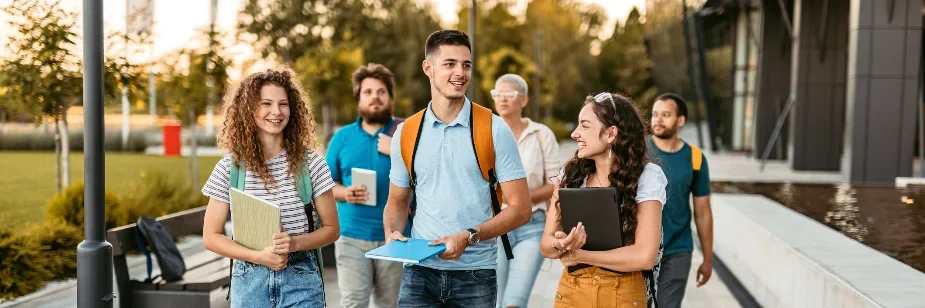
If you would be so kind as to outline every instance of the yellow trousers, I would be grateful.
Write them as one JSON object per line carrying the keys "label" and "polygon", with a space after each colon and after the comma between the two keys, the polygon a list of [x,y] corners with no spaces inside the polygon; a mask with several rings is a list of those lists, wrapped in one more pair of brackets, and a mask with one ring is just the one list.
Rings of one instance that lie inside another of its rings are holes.
{"label": "yellow trousers", "polygon": [[573,307],[578,308],[602,308],[606,307],[621,308],[647,307],[647,299],[645,283],[641,272],[633,272],[625,274],[619,274],[604,270],[598,267],[589,267],[570,273],[564,269],[559,282],[556,294],[554,307],[559,308]]}

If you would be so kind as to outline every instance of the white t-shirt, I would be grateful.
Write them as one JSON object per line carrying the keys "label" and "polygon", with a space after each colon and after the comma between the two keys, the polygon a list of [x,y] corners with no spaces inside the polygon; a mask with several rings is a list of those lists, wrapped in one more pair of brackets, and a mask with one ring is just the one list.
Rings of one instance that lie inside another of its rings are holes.
{"label": "white t-shirt", "polygon": [[[637,193],[634,200],[638,203],[646,201],[655,200],[659,201],[664,209],[667,198],[666,187],[668,183],[666,176],[660,166],[652,163],[647,163],[639,179],[637,187]],[[560,182],[564,176],[564,166],[560,171],[558,177]],[[586,187],[588,177],[585,177],[581,186],[582,188]]]}
{"label": "white t-shirt", "polygon": [[[268,190],[263,179],[251,168],[246,169],[244,191],[261,199],[279,206],[282,226],[292,236],[307,234],[309,221],[305,212],[304,204],[299,195],[294,179],[288,172],[288,161],[286,151],[282,150],[276,157],[266,161],[272,178],[276,181],[277,188]],[[211,175],[201,191],[204,195],[226,203],[230,203],[230,193],[229,188],[230,168],[233,160],[232,155],[228,153],[216,165]],[[334,187],[334,182],[331,177],[329,168],[323,158],[310,150],[307,163],[309,167],[313,191],[313,198],[316,198]],[[317,213],[313,212],[313,216],[318,220]]]}

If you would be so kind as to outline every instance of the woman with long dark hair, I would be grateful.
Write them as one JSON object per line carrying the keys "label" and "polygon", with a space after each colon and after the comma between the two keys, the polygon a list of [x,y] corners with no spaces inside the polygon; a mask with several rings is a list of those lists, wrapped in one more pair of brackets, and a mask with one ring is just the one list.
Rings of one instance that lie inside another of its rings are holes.
{"label": "woman with long dark hair", "polygon": [[[586,99],[578,118],[578,125],[571,137],[579,143],[574,157],[567,162],[560,173],[552,205],[549,209],[540,251],[547,258],[558,259],[567,267],[560,279],[555,300],[555,307],[635,307],[654,303],[655,282],[661,247],[661,211],[666,199],[667,180],[660,167],[648,161],[646,142],[647,129],[638,110],[626,97],[605,92]],[[558,188],[613,187],[619,192],[623,225],[615,228],[614,232],[621,232],[625,246],[607,251],[587,251],[581,249],[587,238],[596,234],[586,234],[581,223],[566,234],[562,229]]]}

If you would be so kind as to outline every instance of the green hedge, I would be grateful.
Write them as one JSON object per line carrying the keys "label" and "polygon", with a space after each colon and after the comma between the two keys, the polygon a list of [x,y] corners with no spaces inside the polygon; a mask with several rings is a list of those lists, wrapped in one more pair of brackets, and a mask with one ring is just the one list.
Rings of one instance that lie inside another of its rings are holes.
{"label": "green hedge", "polygon": [[[35,292],[43,287],[50,281],[72,278],[76,277],[76,246],[83,240],[82,229],[59,221],[49,220],[42,224],[33,226],[20,233],[15,233],[10,230],[0,230],[0,278],[0,300],[12,299],[27,294]],[[4,226],[10,224],[0,224]]]}
{"label": "green hedge", "polygon": [[[55,147],[54,134],[36,130],[29,132],[0,132],[0,150],[19,151],[54,151]],[[105,150],[111,152],[144,152],[147,146],[162,145],[162,133],[158,131],[133,131],[129,133],[126,148],[122,149],[121,132],[116,130],[105,131],[104,144]],[[81,152],[84,148],[84,135],[82,131],[71,131],[69,141],[71,150]],[[216,136],[199,134],[196,138],[198,146],[213,147],[217,145]],[[183,139],[184,146],[189,146],[191,140],[187,137]]]}
{"label": "green hedge", "polygon": [[[57,220],[73,226],[83,226],[84,218],[84,183],[77,183],[72,185],[56,196],[46,205],[47,219]],[[110,192],[105,192],[105,210],[106,216],[105,221],[107,229],[116,227],[125,224],[125,212],[117,196]]]}
{"label": "green hedge", "polygon": [[[35,292],[51,281],[73,278],[77,275],[76,252],[77,245],[83,240],[84,196],[84,183],[75,183],[51,200],[46,207],[47,214],[45,223],[14,231],[0,219],[0,288],[0,300],[7,300]],[[186,179],[179,176],[157,172],[153,173],[143,172],[137,182],[130,185],[130,189],[120,196],[106,191],[106,214],[105,221],[107,229],[134,223],[141,216],[159,217],[164,215],[206,205],[209,200],[191,186]]]}
{"label": "green hedge", "polygon": [[[53,133],[33,132],[8,132],[6,133],[0,133],[0,150],[19,151],[55,151],[55,137]],[[105,132],[104,147],[106,151],[115,152],[143,152],[148,145],[144,132],[130,132],[127,144],[125,149],[122,148],[121,139],[121,134],[118,132]],[[84,136],[83,132],[69,132],[69,146],[72,151],[83,151],[84,147]]]}

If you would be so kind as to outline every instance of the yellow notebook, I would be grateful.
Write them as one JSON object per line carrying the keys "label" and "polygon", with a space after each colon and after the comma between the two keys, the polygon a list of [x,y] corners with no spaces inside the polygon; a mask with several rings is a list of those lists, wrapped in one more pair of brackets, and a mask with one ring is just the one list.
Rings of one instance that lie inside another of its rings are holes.
{"label": "yellow notebook", "polygon": [[233,240],[243,246],[253,250],[262,250],[267,247],[273,245],[272,240],[272,235],[281,232],[281,226],[280,211],[278,206],[237,189],[230,188],[233,231]]}

